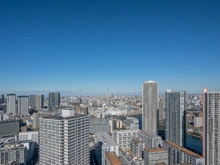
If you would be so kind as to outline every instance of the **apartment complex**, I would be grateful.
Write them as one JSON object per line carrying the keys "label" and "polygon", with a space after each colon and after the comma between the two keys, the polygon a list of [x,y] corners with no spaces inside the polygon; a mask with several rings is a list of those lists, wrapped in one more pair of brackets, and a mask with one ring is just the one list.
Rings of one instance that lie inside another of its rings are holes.
{"label": "apartment complex", "polygon": [[155,134],[157,134],[157,117],[158,101],[159,97],[158,90],[158,82],[154,81],[147,81],[143,83],[142,90],[142,127],[143,130],[146,130]]}
{"label": "apartment complex", "polygon": [[17,100],[18,98],[18,114],[21,115],[25,115],[29,114],[29,96],[18,96]]}
{"label": "apartment complex", "polygon": [[152,148],[146,148],[144,152],[144,157],[145,165],[169,165],[168,160],[168,151],[166,149],[162,148],[156,148],[150,149]]}
{"label": "apartment complex", "polygon": [[39,119],[40,126],[39,133],[40,155],[40,165],[51,165],[58,164],[56,165],[83,164],[89,164],[90,157],[89,151],[90,153],[89,144],[89,116],[85,115],[75,115],[73,109],[63,109],[62,112],[62,116],[55,115],[53,116],[43,117]]}

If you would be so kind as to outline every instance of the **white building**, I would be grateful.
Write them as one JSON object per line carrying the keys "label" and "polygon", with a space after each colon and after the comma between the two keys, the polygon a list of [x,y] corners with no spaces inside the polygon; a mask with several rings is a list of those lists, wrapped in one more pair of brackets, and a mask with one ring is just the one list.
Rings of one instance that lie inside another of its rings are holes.
{"label": "white building", "polygon": [[205,165],[205,159],[201,156],[185,148],[181,147],[181,146],[170,141],[164,141],[163,144],[163,148],[164,148],[169,151],[169,165],[173,165],[185,163],[190,163],[192,165]]}
{"label": "white building", "polygon": [[95,154],[98,161],[100,165],[105,165],[105,152],[114,152],[118,157],[119,153],[119,147],[116,143],[110,136],[107,132],[100,132],[95,134]]}
{"label": "white building", "polygon": [[18,114],[21,115],[25,115],[29,114],[29,96],[18,96]]}
{"label": "white building", "polygon": [[203,125],[203,118],[201,117],[194,117],[196,116],[193,117],[194,125],[193,123],[194,127],[202,127]]}
{"label": "white building", "polygon": [[19,141],[30,140],[34,142],[38,143],[38,131],[31,131],[29,132],[19,132]]}
{"label": "white building", "polygon": [[143,83],[142,90],[142,111],[143,109],[142,116],[142,124],[143,130],[146,130],[155,134],[157,134],[157,113],[159,97],[158,90],[158,82],[154,81],[147,81]]}
{"label": "white building", "polygon": [[129,149],[131,149],[131,144],[132,138],[137,138],[138,136],[139,129],[135,129],[137,130],[114,130],[112,133],[112,137],[119,146],[119,148],[124,150]]}
{"label": "white building", "polygon": [[220,159],[219,161],[220,155],[220,127],[219,129],[220,123],[220,92],[208,92],[208,90],[206,89],[204,89],[203,94],[203,123],[204,121],[203,128],[203,152],[206,162],[205,164],[208,165],[219,165],[220,163]]}
{"label": "white building", "polygon": [[[89,164],[90,160],[89,135],[89,115],[78,115],[62,117],[63,116],[54,115],[56,116],[52,116],[44,117],[39,119],[40,126],[39,133],[40,155],[40,165],[51,165],[58,164],[56,165],[85,164]],[[70,112],[74,110],[69,109]],[[71,114],[73,113],[68,113]]]}
{"label": "white building", "polygon": [[155,165],[159,164],[163,165],[167,165],[169,164],[168,161],[168,151],[163,148],[156,148],[150,149],[152,148],[146,148],[144,152],[144,157],[145,165]]}
{"label": "white building", "polygon": [[133,117],[126,117],[126,120],[123,121],[123,127],[126,129],[139,129],[139,120],[137,118]]}
{"label": "white building", "polygon": [[7,113],[9,114],[10,113],[17,114],[16,107],[16,95],[14,94],[7,94]]}

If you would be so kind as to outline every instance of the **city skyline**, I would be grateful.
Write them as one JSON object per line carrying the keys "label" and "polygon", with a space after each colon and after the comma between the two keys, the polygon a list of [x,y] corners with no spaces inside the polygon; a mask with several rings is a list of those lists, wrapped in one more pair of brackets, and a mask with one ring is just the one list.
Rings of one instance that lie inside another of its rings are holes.
{"label": "city skyline", "polygon": [[218,65],[220,49],[218,45],[220,41],[220,22],[218,17],[220,2],[216,1],[209,2],[205,1],[159,1],[155,2],[151,1],[126,1],[95,1],[73,2],[69,0],[63,1],[0,1],[1,24],[0,29],[0,51],[3,70],[0,75],[0,91],[5,93],[43,90],[56,91],[74,91],[73,94],[91,95],[99,93],[106,93],[109,86],[109,93],[141,92],[141,84],[146,80],[156,80],[160,85],[160,93],[164,93],[167,89],[184,90],[188,93],[202,93],[202,88],[208,88],[212,91],[219,91],[218,83],[220,79],[219,74],[220,66]]}

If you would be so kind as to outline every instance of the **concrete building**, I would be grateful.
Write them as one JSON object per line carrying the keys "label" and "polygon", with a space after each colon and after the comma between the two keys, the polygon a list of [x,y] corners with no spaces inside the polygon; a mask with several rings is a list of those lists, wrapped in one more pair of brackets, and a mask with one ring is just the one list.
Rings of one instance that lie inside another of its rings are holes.
{"label": "concrete building", "polygon": [[155,81],[147,81],[143,83],[142,90],[142,111],[143,109],[142,116],[142,129],[145,130],[149,131],[155,134],[157,134],[157,117],[158,101],[159,97],[158,90],[158,83]]}
{"label": "concrete building", "polygon": [[105,155],[105,165],[123,165],[117,156],[114,152],[106,152]]}
{"label": "concrete building", "polygon": [[138,136],[142,141],[144,145],[144,148],[156,148],[161,147],[163,142],[161,137],[148,131],[139,131],[138,134]]}
{"label": "concrete building", "polygon": [[172,90],[167,90],[165,94],[166,113],[166,140],[172,141],[173,142],[181,146],[185,146],[185,117],[186,99],[186,91],[176,92]]}
{"label": "concrete building", "polygon": [[1,121],[0,124],[0,138],[10,137],[14,137],[13,136],[18,134],[19,132],[19,121],[11,120],[3,120],[5,121]]}
{"label": "concrete building", "polygon": [[18,114],[21,115],[28,115],[29,113],[29,96],[18,96],[17,101],[18,99]]}
{"label": "concrete building", "polygon": [[131,144],[132,138],[137,138],[138,136],[139,129],[135,130],[114,130],[112,133],[112,137],[119,146],[119,148],[124,150],[131,149]]}
{"label": "concrete building", "polygon": [[156,148],[150,149],[152,148],[147,148],[146,150],[145,148],[144,155],[145,165],[156,165],[160,164],[162,165],[166,165],[170,164],[168,162],[168,151],[163,148]]}
{"label": "concrete building", "polygon": [[100,132],[95,134],[95,154],[98,161],[99,165],[105,165],[105,161],[106,157],[104,156],[106,156],[105,152],[114,152],[118,157],[119,153],[119,147],[116,143],[110,136],[107,132]]}
{"label": "concrete building", "polygon": [[49,94],[49,109],[51,110],[54,108],[52,107],[60,106],[60,93],[58,92],[52,92],[50,93]]}
{"label": "concrete building", "polygon": [[134,157],[143,158],[143,154],[141,153],[144,151],[144,147],[145,148],[142,140],[138,138],[133,138],[131,144],[131,148],[132,156]]}
{"label": "concrete building", "polygon": [[62,112],[62,116],[58,116],[58,115],[40,118],[39,122],[40,122],[39,138],[40,150],[40,165],[51,165],[58,164],[56,165],[85,164],[89,164],[90,160],[89,136],[89,116],[85,115],[74,115],[74,110],[70,109],[64,109]]}
{"label": "concrete building", "polygon": [[110,125],[109,124],[109,120],[104,118],[97,118],[94,116],[90,116],[90,133],[94,133],[92,134],[100,132],[105,132],[110,133],[111,131]]}
{"label": "concrete building", "polygon": [[44,95],[30,95],[30,105],[31,109],[35,110],[39,110],[44,108]]}
{"label": "concrete building", "polygon": [[201,117],[195,117],[194,115],[193,120],[193,126],[196,127],[202,127],[203,125],[203,118]]}
{"label": "concrete building", "polygon": [[163,121],[164,117],[163,118],[164,110],[164,105],[165,107],[164,102],[162,99],[160,99],[159,104],[158,117],[158,121]]}
{"label": "concrete building", "polygon": [[31,140],[32,141],[38,143],[38,131],[31,131],[29,132],[19,132],[19,141]]}
{"label": "concrete building", "polygon": [[220,121],[220,92],[208,92],[208,90],[206,89],[204,89],[203,94],[203,157],[204,155],[206,161],[205,164],[208,165],[219,165],[220,163],[220,159],[219,161],[220,155],[220,131],[219,127]]}
{"label": "concrete building", "polygon": [[173,165],[186,163],[190,163],[192,165],[205,165],[205,159],[201,156],[189,150],[182,147],[181,146],[170,141],[167,141],[167,140],[163,142],[163,148],[164,148],[170,152],[168,152],[169,156],[169,165]]}
{"label": "concrete building", "polygon": [[16,107],[16,95],[14,94],[7,94],[7,113],[9,114],[10,113],[17,114]]}
{"label": "concrete building", "polygon": [[126,120],[123,121],[123,127],[126,129],[139,129],[139,120],[137,118],[133,117],[126,117]]}
{"label": "concrete building", "polygon": [[30,108],[33,110],[35,110],[35,95],[30,95]]}

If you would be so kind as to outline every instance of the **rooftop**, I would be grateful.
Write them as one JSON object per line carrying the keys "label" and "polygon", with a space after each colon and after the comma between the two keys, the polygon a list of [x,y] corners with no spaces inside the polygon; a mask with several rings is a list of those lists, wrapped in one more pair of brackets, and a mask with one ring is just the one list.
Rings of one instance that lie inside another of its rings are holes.
{"label": "rooftop", "polygon": [[102,142],[103,143],[103,147],[113,146],[117,146],[116,142],[115,142],[107,132],[99,132],[95,134],[96,142]]}
{"label": "rooftop", "polygon": [[106,152],[106,156],[107,156],[112,165],[122,165],[121,161],[120,161],[114,152]]}
{"label": "rooftop", "polygon": [[41,118],[47,119],[60,120],[67,119],[71,119],[75,118],[84,117],[88,115],[77,115],[79,114],[73,116],[67,117],[63,117],[59,115],[56,115],[43,117]]}
{"label": "rooftop", "polygon": [[144,83],[157,83],[157,81],[151,80],[147,80],[149,81],[145,81]]}
{"label": "rooftop", "polygon": [[163,162],[159,162],[161,163],[156,163],[156,165],[167,165]]}
{"label": "rooftop", "polygon": [[145,149],[149,152],[156,152],[167,151],[163,148],[156,147],[158,148],[152,148],[154,149],[148,148]]}
{"label": "rooftop", "polygon": [[203,158],[203,157],[185,148],[180,146],[179,145],[167,140],[166,141],[167,143],[173,147],[174,147],[180,150],[180,151],[184,152],[189,155],[199,158]]}

